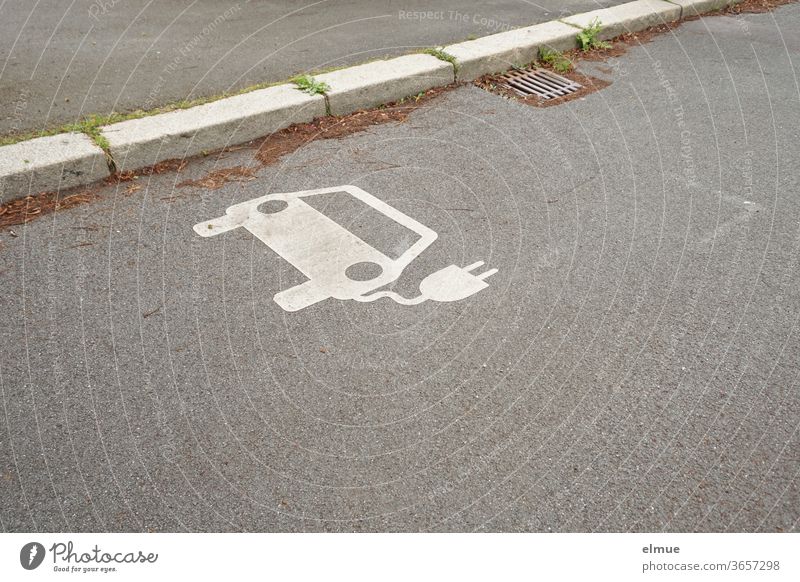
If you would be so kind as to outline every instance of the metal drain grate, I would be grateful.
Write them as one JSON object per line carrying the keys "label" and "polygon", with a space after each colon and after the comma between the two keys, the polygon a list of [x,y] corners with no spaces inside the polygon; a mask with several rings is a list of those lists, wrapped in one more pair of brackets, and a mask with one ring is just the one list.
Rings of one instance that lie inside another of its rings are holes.
{"label": "metal drain grate", "polygon": [[567,95],[575,92],[583,86],[571,80],[544,69],[526,69],[512,70],[500,75],[502,85],[513,90],[521,96],[529,96],[533,95],[547,100]]}

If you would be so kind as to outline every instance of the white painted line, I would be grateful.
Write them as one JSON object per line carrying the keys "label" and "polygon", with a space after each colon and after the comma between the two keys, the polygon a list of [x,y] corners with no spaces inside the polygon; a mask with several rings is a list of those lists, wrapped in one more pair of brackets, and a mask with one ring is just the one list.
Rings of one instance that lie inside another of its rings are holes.
{"label": "white painted line", "polygon": [[45,191],[55,191],[85,184],[105,178],[110,175],[104,152],[86,135],[78,133],[67,133],[39,138],[0,147],[0,203]]}

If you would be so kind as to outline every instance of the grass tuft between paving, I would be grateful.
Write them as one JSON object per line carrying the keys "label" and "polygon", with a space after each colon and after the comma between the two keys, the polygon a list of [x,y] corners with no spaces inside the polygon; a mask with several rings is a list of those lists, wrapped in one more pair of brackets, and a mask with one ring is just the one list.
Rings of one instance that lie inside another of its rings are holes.
{"label": "grass tuft between paving", "polygon": [[292,78],[291,82],[295,84],[298,89],[311,95],[318,95],[316,94],[324,95],[330,91],[330,87],[325,83],[317,80],[311,75],[305,74]]}
{"label": "grass tuft between paving", "polygon": [[454,71],[454,75],[457,75],[459,68],[459,64],[456,58],[452,55],[440,48],[429,48],[422,51],[423,54],[427,54],[435,57],[440,60],[450,63],[453,67]]}

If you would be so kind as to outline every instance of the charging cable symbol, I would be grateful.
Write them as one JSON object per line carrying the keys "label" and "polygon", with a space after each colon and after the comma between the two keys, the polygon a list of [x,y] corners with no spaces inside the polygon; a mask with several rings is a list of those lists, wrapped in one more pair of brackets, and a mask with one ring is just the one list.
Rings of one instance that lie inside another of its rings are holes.
{"label": "charging cable symbol", "polygon": [[[376,291],[382,287],[397,280],[408,265],[437,239],[437,233],[358,187],[348,185],[339,187],[268,195],[228,207],[224,216],[194,225],[194,232],[203,237],[211,237],[239,227],[245,228],[308,278],[306,282],[276,294],[274,299],[285,311],[294,312],[328,298],[366,302],[387,298],[403,305],[416,305],[428,300],[450,302],[464,299],[488,287],[486,279],[498,271],[491,269],[477,275],[473,272],[485,263],[480,261],[466,267],[449,265],[425,277],[420,284],[420,294],[413,298],[406,298],[392,291]],[[333,220],[304,201],[307,197],[341,192],[347,193],[403,226],[417,233],[420,238],[398,258],[391,259]],[[368,267],[366,276],[355,275],[352,267]]]}

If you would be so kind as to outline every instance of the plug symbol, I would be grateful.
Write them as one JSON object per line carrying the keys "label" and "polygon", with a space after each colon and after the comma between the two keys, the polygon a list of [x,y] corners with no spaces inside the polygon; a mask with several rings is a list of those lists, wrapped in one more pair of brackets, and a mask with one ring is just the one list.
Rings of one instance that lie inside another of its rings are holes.
{"label": "plug symbol", "polygon": [[466,267],[459,267],[455,265],[451,265],[429,275],[420,283],[420,293],[424,298],[439,302],[452,302],[462,300],[490,286],[484,281],[499,270],[495,268],[488,270],[479,275],[475,275],[471,272],[484,265],[484,261],[479,261]]}
{"label": "plug symbol", "polygon": [[356,301],[369,302],[382,298],[389,298],[402,305],[416,305],[428,300],[440,302],[452,302],[459,301],[475,294],[488,287],[487,279],[498,271],[498,269],[490,269],[476,276],[472,271],[484,265],[484,261],[479,261],[466,267],[451,265],[428,275],[421,282],[419,287],[420,295],[414,298],[406,298],[392,291],[382,291],[357,298]]}

